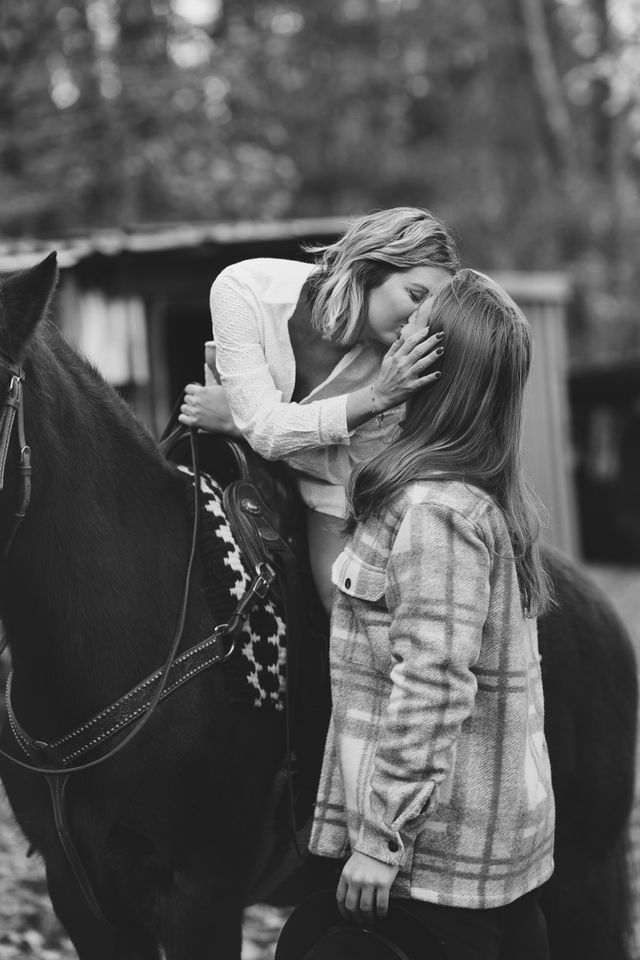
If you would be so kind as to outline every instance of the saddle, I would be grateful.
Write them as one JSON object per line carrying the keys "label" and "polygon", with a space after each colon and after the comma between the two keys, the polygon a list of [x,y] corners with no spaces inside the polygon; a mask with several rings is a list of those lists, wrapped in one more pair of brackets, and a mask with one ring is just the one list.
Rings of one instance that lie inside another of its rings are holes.
{"label": "saddle", "polygon": [[[328,665],[328,619],[316,591],[309,565],[305,511],[289,468],[284,463],[268,461],[257,455],[244,439],[198,431],[196,438],[198,467],[216,480],[223,489],[223,503],[227,519],[249,569],[254,570],[261,564],[268,563],[276,574],[271,588],[280,600],[287,626],[286,710],[287,758],[297,824],[303,823],[309,816],[315,797],[330,708]],[[160,440],[160,448],[166,459],[193,469],[190,430],[177,422],[175,414]]]}

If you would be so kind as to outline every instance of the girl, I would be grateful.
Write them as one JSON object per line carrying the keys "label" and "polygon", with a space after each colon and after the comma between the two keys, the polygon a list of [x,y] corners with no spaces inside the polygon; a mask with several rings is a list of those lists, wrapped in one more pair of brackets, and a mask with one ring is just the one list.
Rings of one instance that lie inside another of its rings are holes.
{"label": "girl", "polygon": [[356,220],[337,243],[315,250],[320,256],[315,264],[273,259],[248,260],[228,267],[216,278],[211,291],[211,309],[219,386],[188,385],[180,419],[184,424],[214,431],[238,431],[257,452],[268,459],[285,459],[295,470],[299,490],[307,508],[310,553],[315,581],[326,608],[331,609],[330,567],[343,543],[341,529],[345,514],[344,484],[354,463],[383,448],[398,425],[404,402],[414,391],[434,381],[430,368],[443,351],[442,336],[429,336],[426,329],[400,336],[411,315],[437,282],[449,275],[459,262],[455,242],[446,227],[426,210],[402,207],[378,212]]}
{"label": "girl", "polygon": [[535,619],[550,602],[538,551],[539,518],[523,478],[520,451],[523,393],[531,358],[531,331],[519,308],[495,282],[471,270],[462,270],[436,286],[419,310],[419,321],[447,337],[440,381],[410,398],[399,438],[355,470],[349,483],[349,541],[332,568],[335,592],[331,637],[332,714],[311,839],[312,853],[347,860],[337,888],[338,907],[343,915],[369,925],[386,914],[390,895],[419,915],[437,936],[448,958],[547,958],[549,950],[537,892],[553,870],[554,805],[543,725],[543,701]]}

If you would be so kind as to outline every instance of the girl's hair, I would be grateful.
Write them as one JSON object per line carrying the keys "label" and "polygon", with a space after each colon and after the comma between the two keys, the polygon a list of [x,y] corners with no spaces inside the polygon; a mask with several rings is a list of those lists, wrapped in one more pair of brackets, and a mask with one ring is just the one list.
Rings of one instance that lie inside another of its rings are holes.
{"label": "girl's hair", "polygon": [[340,345],[351,346],[360,339],[367,316],[368,292],[382,284],[391,273],[421,266],[441,267],[453,271],[460,265],[456,242],[446,226],[426,210],[409,207],[397,207],[363,216],[354,222],[337,242],[326,246],[306,246],[307,252],[319,254],[318,262],[320,270],[312,280],[311,295],[311,322],[327,340]]}
{"label": "girl's hair", "polygon": [[347,488],[350,511],[346,530],[353,530],[355,522],[380,513],[405,484],[421,478],[456,479],[476,485],[490,495],[502,510],[508,526],[525,612],[530,616],[539,616],[551,603],[550,589],[540,560],[539,545],[542,507],[524,476],[521,460],[523,396],[532,355],[532,339],[529,324],[520,309],[497,283],[473,270],[463,269],[437,287],[430,302],[429,327],[431,333],[446,332],[441,378],[410,397],[399,437],[381,453],[353,469]]}

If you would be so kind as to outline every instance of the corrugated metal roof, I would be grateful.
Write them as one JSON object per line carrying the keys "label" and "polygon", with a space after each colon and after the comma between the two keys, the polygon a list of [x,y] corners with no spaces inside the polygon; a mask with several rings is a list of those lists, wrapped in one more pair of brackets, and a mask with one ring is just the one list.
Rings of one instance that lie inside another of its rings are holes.
{"label": "corrugated metal roof", "polygon": [[[288,239],[295,240],[341,234],[353,217],[342,216],[294,219],[264,222],[202,223],[138,226],[129,230],[99,230],[85,235],[49,238],[8,239],[0,242],[0,271],[6,272],[31,267],[55,249],[58,253],[58,261],[61,269],[70,268],[92,255],[115,256],[125,253],[145,253],[193,248],[206,243],[228,246],[235,244]],[[567,275],[560,272],[513,272],[492,272],[493,277],[505,287],[515,299],[523,302],[564,303],[569,299],[572,287]]]}
{"label": "corrugated metal roof", "polygon": [[153,227],[139,227],[129,230],[99,230],[83,236],[52,238],[8,239],[0,242],[0,271],[6,272],[30,267],[53,250],[57,250],[60,268],[68,268],[95,254],[115,256],[125,252],[148,252],[196,247],[204,243],[227,245],[247,242],[305,238],[338,234],[344,230],[350,218],[344,217],[325,217],[266,222],[248,222],[157,225]]}

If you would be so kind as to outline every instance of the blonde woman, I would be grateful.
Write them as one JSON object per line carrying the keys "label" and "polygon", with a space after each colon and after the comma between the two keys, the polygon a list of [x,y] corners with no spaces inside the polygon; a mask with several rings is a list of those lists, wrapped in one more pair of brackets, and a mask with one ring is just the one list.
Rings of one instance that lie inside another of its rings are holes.
{"label": "blonde woman", "polygon": [[353,465],[383,447],[395,432],[407,397],[439,377],[429,370],[444,350],[442,334],[430,336],[425,328],[408,333],[409,318],[437,283],[457,268],[458,256],[454,240],[445,226],[426,210],[404,207],[380,211],[356,220],[338,242],[317,250],[316,263],[269,259],[248,260],[228,267],[213,282],[210,299],[219,386],[188,385],[180,418],[184,424],[214,431],[239,432],[259,454],[268,459],[284,459],[295,470],[300,493],[307,507],[310,556],[318,591],[328,611],[331,600],[330,566],[341,548],[345,505],[344,485]]}
{"label": "blonde woman", "polygon": [[315,854],[346,860],[336,893],[342,915],[370,926],[386,914],[390,896],[420,919],[436,936],[448,960],[549,960],[546,930],[538,899],[540,887],[553,871],[554,805],[543,725],[543,698],[535,619],[550,601],[538,550],[539,517],[523,476],[520,452],[523,394],[531,357],[531,331],[521,311],[496,283],[468,269],[439,284],[419,310],[420,323],[447,335],[441,380],[411,397],[399,437],[375,457],[355,468],[348,485],[350,538],[333,567],[334,599],[330,647],[333,710],[310,845]]}

